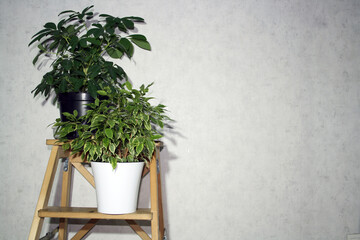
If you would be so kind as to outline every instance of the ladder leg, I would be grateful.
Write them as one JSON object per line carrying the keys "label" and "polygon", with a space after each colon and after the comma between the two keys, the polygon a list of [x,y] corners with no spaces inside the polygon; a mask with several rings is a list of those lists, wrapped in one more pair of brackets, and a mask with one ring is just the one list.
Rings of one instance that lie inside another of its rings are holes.
{"label": "ladder leg", "polygon": [[159,151],[156,151],[157,159],[158,163],[157,181],[158,191],[158,195],[159,213],[159,231],[160,239],[162,240],[164,237],[164,223],[163,212],[162,199],[161,182],[161,176],[160,171],[161,173],[160,162],[160,155]]}
{"label": "ladder leg", "polygon": [[158,193],[158,189],[157,168],[157,163],[156,154],[157,150],[155,151],[153,155],[150,165],[150,184],[151,212],[153,213],[153,217],[151,221],[151,226],[152,240],[160,240],[159,235],[159,208]]}
{"label": "ladder leg", "polygon": [[37,212],[47,206],[49,199],[51,190],[53,183],[58,161],[59,146],[53,146],[51,152],[49,160],[42,185],[39,197],[35,211],[31,227],[29,236],[28,240],[38,240],[40,235],[43,222],[44,219],[39,217]]}
{"label": "ladder leg", "polygon": [[[71,184],[72,170],[72,166],[68,158],[64,164],[68,166],[64,166],[62,177],[62,186],[61,201],[60,203],[61,207],[69,207],[70,203],[70,194]],[[65,240],[67,239],[68,229],[68,219],[64,218],[60,218],[59,229],[59,240]],[[66,167],[67,169],[64,168]]]}

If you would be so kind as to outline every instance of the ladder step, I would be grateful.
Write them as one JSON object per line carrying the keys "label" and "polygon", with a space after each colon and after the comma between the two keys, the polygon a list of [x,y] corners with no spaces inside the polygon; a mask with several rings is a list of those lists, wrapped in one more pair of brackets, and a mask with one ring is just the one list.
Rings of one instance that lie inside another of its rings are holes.
{"label": "ladder step", "polygon": [[97,212],[97,208],[77,207],[59,207],[54,206],[50,207],[47,207],[38,211],[38,217],[63,218],[86,219],[112,219],[135,220],[152,220],[152,214],[149,208],[143,208],[137,209],[137,211],[133,213],[127,214],[105,214]]}

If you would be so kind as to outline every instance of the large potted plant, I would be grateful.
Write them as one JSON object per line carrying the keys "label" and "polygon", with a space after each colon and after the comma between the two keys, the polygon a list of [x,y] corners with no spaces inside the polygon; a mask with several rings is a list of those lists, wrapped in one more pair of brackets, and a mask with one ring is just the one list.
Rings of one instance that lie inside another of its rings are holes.
{"label": "large potted plant", "polygon": [[83,107],[86,103],[93,102],[98,95],[97,91],[106,87],[113,91],[122,87],[122,83],[127,82],[127,76],[124,70],[118,65],[108,59],[119,59],[125,56],[131,59],[134,53],[134,45],[146,50],[151,50],[150,45],[145,36],[140,34],[129,34],[135,30],[135,23],[143,23],[144,19],[137,17],[125,17],[121,18],[112,16],[107,14],[95,14],[90,6],[79,12],[71,10],[64,11],[59,14],[61,20],[57,23],[49,22],[45,24],[43,29],[38,32],[33,36],[29,46],[36,44],[38,48],[38,52],[33,61],[34,66],[36,64],[42,65],[50,61],[50,71],[46,72],[41,81],[32,92],[34,96],[43,95],[47,99],[55,92],[54,102],[59,101],[60,105],[61,119],[66,120],[61,112],[72,112],[75,108],[80,116],[85,114],[87,109]]}
{"label": "large potted plant", "polygon": [[[109,87],[97,92],[106,98],[98,99],[97,97],[94,103],[89,104],[90,110],[83,116],[79,118],[77,112],[69,113],[65,113],[69,121],[61,121],[59,118],[54,125],[57,129],[58,139],[65,144],[62,145],[65,150],[71,149],[71,153],[80,155],[85,160],[90,161],[93,170],[95,181],[98,206],[98,211],[103,213],[114,214],[130,213],[136,211],[138,191],[143,165],[150,161],[155,148],[155,140],[163,137],[156,128],[162,128],[164,125],[164,121],[169,120],[165,113],[165,106],[161,104],[154,106],[150,104],[151,98],[146,96],[150,85],[146,87],[143,85],[138,89],[133,89],[131,83],[125,82],[126,87],[113,92]],[[69,142],[67,136],[69,132],[78,131],[79,137]],[[133,185],[133,189],[129,193],[124,192]],[[87,125],[81,124],[85,121],[89,123]]]}

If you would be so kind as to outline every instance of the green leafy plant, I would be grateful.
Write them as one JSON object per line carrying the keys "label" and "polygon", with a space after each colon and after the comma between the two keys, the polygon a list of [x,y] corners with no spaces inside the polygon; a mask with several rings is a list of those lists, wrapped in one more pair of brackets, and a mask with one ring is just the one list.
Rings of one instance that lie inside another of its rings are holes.
{"label": "green leafy plant", "polygon": [[[154,106],[150,104],[151,97],[145,97],[151,85],[147,86],[142,85],[138,90],[133,88],[129,82],[125,82],[125,87],[116,92],[112,91],[108,88],[98,91],[102,98],[96,98],[95,103],[89,104],[90,108],[85,116],[78,117],[76,111],[73,113],[64,113],[70,121],[62,122],[58,118],[54,125],[60,142],[64,142],[63,147],[66,150],[71,149],[72,154],[81,154],[82,158],[88,161],[95,161],[110,162],[115,169],[117,162],[126,162],[143,161],[147,162],[151,159],[155,146],[155,140],[161,138],[162,136],[157,129],[164,127],[164,121],[171,120],[165,113],[165,106],[161,104]],[[69,142],[66,136],[73,131],[77,131],[79,137]]]}
{"label": "green leafy plant", "polygon": [[33,61],[34,65],[39,62],[43,63],[47,61],[51,62],[51,70],[44,75],[40,84],[31,92],[36,96],[42,93],[48,100],[53,90],[56,94],[68,92],[88,92],[94,98],[98,95],[97,91],[107,87],[114,91],[119,87],[127,80],[127,76],[125,72],[119,65],[107,60],[106,56],[115,59],[119,59],[125,56],[131,59],[134,53],[134,45],[146,50],[151,50],[150,45],[145,36],[140,34],[128,34],[135,29],[135,23],[144,23],[143,18],[133,16],[120,18],[105,14],[94,14],[92,5],[79,12],[68,10],[60,13],[61,19],[57,24],[50,22],[46,23],[43,29],[35,34],[28,46],[30,46],[36,43],[38,48],[38,53]]}

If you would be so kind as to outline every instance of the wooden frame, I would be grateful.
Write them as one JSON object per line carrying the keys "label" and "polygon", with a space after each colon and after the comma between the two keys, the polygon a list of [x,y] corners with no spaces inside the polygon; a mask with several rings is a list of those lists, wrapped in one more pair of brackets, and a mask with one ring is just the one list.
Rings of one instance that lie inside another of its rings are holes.
{"label": "wooden frame", "polygon": [[[136,234],[143,240],[162,240],[164,237],[164,225],[162,203],[161,184],[159,154],[162,143],[158,141],[150,163],[149,169],[145,167],[142,176],[145,177],[150,171],[150,194],[151,208],[143,209],[137,209],[136,213],[115,215],[98,213],[96,208],[74,207],[69,206],[70,200],[70,193],[72,177],[72,170],[73,166],[95,189],[94,179],[92,175],[83,165],[80,157],[74,157],[70,156],[70,151],[62,151],[61,143],[57,143],[56,140],[47,140],[46,145],[52,145],[52,149],[41,189],[30,231],[28,240],[37,240],[39,239],[43,223],[44,217],[55,218],[59,218],[59,240],[63,240],[67,239],[68,231],[68,219],[90,219],[72,239],[75,240],[82,239],[95,226],[99,219],[121,219],[126,221]],[[60,206],[48,206],[48,203],[59,159],[60,158],[69,158],[67,171],[63,171],[62,176],[62,185]],[[135,220],[145,220],[151,222],[151,237],[137,224]]]}

